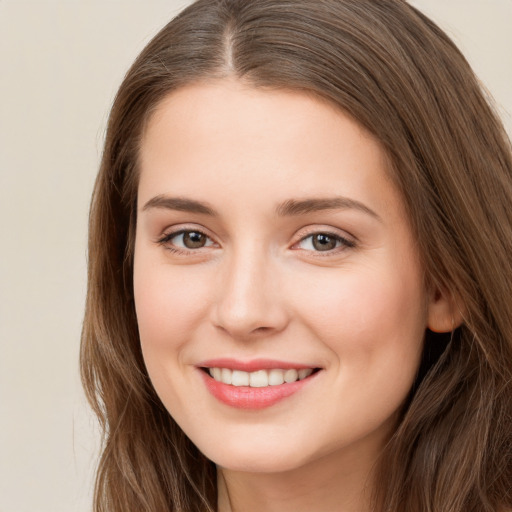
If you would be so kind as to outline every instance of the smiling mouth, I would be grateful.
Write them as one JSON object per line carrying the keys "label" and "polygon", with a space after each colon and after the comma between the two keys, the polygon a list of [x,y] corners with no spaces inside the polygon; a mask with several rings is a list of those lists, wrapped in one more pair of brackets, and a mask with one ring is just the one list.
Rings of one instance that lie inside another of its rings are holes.
{"label": "smiling mouth", "polygon": [[233,370],[229,368],[213,367],[209,368],[201,368],[208,374],[217,382],[236,387],[241,387],[262,388],[290,384],[300,380],[304,380],[320,370],[319,368],[283,369],[274,368],[272,369],[263,369],[251,372],[247,372],[242,370]]}
{"label": "smiling mouth", "polygon": [[261,359],[250,361],[241,361],[227,358],[205,361],[197,367],[200,371],[207,389],[215,398],[224,404],[242,410],[260,410],[271,406],[298,393],[303,389],[312,385],[323,368],[266,359]]}

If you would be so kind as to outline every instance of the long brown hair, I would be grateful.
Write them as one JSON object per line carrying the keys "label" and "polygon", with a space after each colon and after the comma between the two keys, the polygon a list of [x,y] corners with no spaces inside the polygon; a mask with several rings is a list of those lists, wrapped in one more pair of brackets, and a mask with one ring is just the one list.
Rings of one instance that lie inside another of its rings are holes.
{"label": "long brown hair", "polygon": [[198,0],[162,29],[143,51],[123,80],[111,112],[101,167],[94,190],[90,218],[88,291],[81,352],[82,379],[89,399],[104,429],[104,443],[96,481],[94,511],[107,512],[213,511],[216,507],[216,468],[193,445],[169,415],[152,388],[141,356],[132,288],[132,256],[136,211],[138,147],[147,120],[164,96],[189,83],[232,75],[254,86],[300,90],[322,97],[351,115],[380,140],[392,163],[391,177],[402,194],[419,246],[428,283],[453,295],[461,310],[464,323],[447,336],[426,332],[423,360],[397,429],[381,456],[375,493],[376,512],[481,512],[512,508],[512,178],[512,151],[507,137],[468,64],[449,38],[430,20],[402,0]]}

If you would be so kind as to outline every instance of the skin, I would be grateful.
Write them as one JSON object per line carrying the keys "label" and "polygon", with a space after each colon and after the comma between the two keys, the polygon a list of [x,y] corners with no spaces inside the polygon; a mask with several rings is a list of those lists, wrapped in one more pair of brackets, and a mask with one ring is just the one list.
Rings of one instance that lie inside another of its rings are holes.
{"label": "skin", "polygon": [[[451,303],[439,290],[426,291],[416,245],[400,197],[388,177],[386,156],[380,144],[350,117],[323,101],[298,92],[257,89],[231,79],[191,85],[169,94],[147,124],[141,146],[134,270],[135,301],[143,355],[153,385],[171,415],[202,452],[217,464],[219,477],[219,511],[368,511],[372,467],[396,424],[398,412],[413,383],[420,359],[425,329],[443,330],[452,323]],[[322,369],[302,390],[270,407],[257,411],[234,408],[218,401],[207,390],[197,365],[206,359],[228,357],[244,361],[262,358],[289,361]],[[348,197],[339,207],[282,216],[275,209],[289,200]],[[163,206],[162,195],[206,203],[216,214],[186,211]],[[183,236],[172,234],[184,229],[205,233],[204,247],[185,248]],[[328,250],[318,250],[311,236],[322,232],[344,238]]]}

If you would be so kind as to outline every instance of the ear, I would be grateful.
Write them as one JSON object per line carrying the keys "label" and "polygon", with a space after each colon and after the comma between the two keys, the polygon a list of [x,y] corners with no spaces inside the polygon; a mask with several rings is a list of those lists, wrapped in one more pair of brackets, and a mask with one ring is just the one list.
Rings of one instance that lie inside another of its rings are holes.
{"label": "ear", "polygon": [[461,325],[463,321],[463,314],[457,300],[453,296],[447,289],[443,289],[435,288],[431,293],[428,308],[427,326],[431,331],[441,333],[450,332]]}

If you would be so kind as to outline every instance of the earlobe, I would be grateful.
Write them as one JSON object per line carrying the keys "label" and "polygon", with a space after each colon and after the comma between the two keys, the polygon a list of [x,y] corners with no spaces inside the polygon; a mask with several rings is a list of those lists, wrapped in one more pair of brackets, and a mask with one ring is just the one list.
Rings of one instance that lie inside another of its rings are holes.
{"label": "earlobe", "polygon": [[451,332],[462,324],[463,320],[463,314],[458,302],[448,290],[444,290],[435,289],[432,294],[429,302],[428,309],[427,327],[432,331],[440,333]]}

